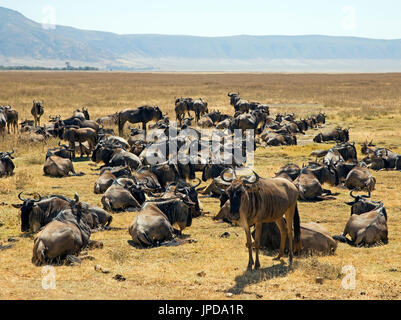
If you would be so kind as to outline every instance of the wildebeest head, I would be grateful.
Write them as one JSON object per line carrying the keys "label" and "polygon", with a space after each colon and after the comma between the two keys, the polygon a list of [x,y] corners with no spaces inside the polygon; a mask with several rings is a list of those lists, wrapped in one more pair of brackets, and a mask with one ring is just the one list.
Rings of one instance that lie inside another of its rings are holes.
{"label": "wildebeest head", "polygon": [[224,176],[227,171],[226,170],[221,173],[221,179],[226,182],[231,182],[231,186],[227,190],[230,200],[230,208],[229,219],[233,222],[240,221],[240,210],[241,206],[244,196],[247,197],[250,190],[253,186],[259,182],[260,178],[258,174],[254,171],[254,177],[253,182],[251,178],[252,177],[248,177],[239,179],[234,172],[234,177],[228,181]]}
{"label": "wildebeest head", "polygon": [[21,207],[21,232],[28,232],[30,229],[30,215],[36,204],[42,200],[42,197],[38,193],[39,199],[40,200],[32,199],[25,199],[20,196],[24,193],[22,191],[18,196],[18,197],[23,203]]}
{"label": "wildebeest head", "polygon": [[154,114],[153,119],[154,121],[158,121],[163,119],[163,114],[159,107],[157,106],[155,106],[154,109]]}
{"label": "wildebeest head", "polygon": [[324,134],[320,133],[316,136],[315,136],[313,140],[315,143],[319,143],[323,142],[323,135]]}
{"label": "wildebeest head", "polygon": [[241,98],[240,99],[240,94],[239,92],[237,93],[228,93],[228,95],[230,98],[230,104],[234,106],[235,106],[235,105]]}
{"label": "wildebeest head", "polygon": [[351,190],[350,196],[355,200],[350,202],[346,202],[347,205],[351,206],[351,215],[355,215],[354,214],[358,215],[375,210],[376,209],[383,205],[384,204],[380,201],[374,201],[370,200],[371,196],[371,195],[370,191],[368,195],[355,196]]}
{"label": "wildebeest head", "polygon": [[[193,212],[192,210],[192,214],[195,218],[196,217],[200,215],[201,211],[199,204],[198,195],[196,188],[201,184],[201,180],[198,178],[195,179],[199,181],[196,184],[192,185],[184,181],[180,180],[176,183],[172,183],[177,185],[176,186],[174,192],[176,196],[184,196],[184,199],[189,199],[190,202],[194,204],[194,206],[192,206]],[[171,183],[170,186],[172,185]]]}

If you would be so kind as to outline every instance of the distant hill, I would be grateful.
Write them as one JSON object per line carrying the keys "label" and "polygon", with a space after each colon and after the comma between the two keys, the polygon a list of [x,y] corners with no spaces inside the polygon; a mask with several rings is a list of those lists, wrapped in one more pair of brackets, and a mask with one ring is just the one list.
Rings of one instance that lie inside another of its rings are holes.
{"label": "distant hill", "polygon": [[304,36],[249,36],[245,35],[226,37],[207,37],[160,35],[118,35],[113,33],[81,30],[70,27],[58,26],[54,29],[45,30],[40,23],[32,21],[16,11],[0,7],[0,65],[25,65],[43,67],[64,67],[66,60],[76,67],[82,65],[106,69],[155,70],[188,71],[341,71],[382,72],[401,71],[401,40],[382,40],[348,37],[333,37],[316,35]]}

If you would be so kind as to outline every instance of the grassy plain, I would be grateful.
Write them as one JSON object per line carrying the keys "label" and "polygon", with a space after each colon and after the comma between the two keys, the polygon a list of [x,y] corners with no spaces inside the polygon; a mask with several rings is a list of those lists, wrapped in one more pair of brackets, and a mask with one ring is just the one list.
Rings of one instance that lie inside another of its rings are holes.
{"label": "grassy plain", "polygon": [[[287,257],[282,264],[272,260],[273,256],[266,252],[261,255],[261,271],[246,271],[247,255],[243,229],[215,222],[211,219],[218,212],[218,201],[214,199],[201,199],[201,205],[208,214],[193,221],[193,226],[183,233],[198,241],[175,247],[161,247],[144,250],[136,249],[129,245],[128,227],[136,213],[115,214],[112,225],[123,229],[92,234],[92,239],[104,241],[104,248],[88,252],[95,261],[86,260],[78,267],[56,267],[57,290],[42,290],[42,269],[31,265],[33,238],[23,236],[20,231],[19,212],[10,205],[18,202],[17,194],[22,191],[46,194],[58,193],[73,196],[77,191],[83,201],[101,206],[101,196],[93,194],[93,183],[97,178],[91,170],[90,162],[75,162],[76,171],[84,171],[86,176],[55,179],[42,176],[46,149],[58,143],[53,139],[46,144],[25,144],[16,136],[0,137],[0,151],[15,149],[15,176],[0,180],[0,244],[7,245],[9,237],[18,239],[13,248],[0,251],[0,299],[401,299],[401,173],[389,171],[374,172],[377,182],[377,189],[373,194],[373,200],[383,200],[388,209],[389,245],[372,248],[355,248],[340,243],[335,255],[326,257],[295,258],[295,269],[291,271],[286,267]],[[294,112],[298,118],[323,110],[328,116],[327,127],[338,125],[350,127],[351,140],[358,145],[367,139],[373,139],[376,144],[401,153],[401,74],[204,74],[154,73],[0,72],[0,104],[10,104],[19,111],[20,120],[31,119],[30,110],[33,99],[44,100],[45,114],[42,121],[47,121],[50,115],[71,116],[75,109],[87,105],[92,118],[147,104],[155,104],[174,118],[174,97],[202,97],[209,102],[209,108],[233,113],[227,95],[228,91],[239,91],[244,98],[272,105],[271,112]],[[300,146],[269,148],[258,148],[256,152],[256,170],[262,176],[273,176],[277,169],[289,161],[301,165],[314,158],[309,157],[311,151],[332,146],[312,144],[312,138],[320,130],[312,130],[303,138]],[[330,188],[339,194],[336,200],[312,203],[300,202],[301,222],[318,221],[333,234],[341,234],[351,211],[344,202],[349,200],[349,192],[341,188]],[[347,265],[354,265],[356,272],[356,289],[346,291],[341,284],[343,279],[342,268]],[[110,270],[109,274],[98,273],[94,269],[95,264]],[[127,280],[121,283],[112,278],[121,273]],[[315,283],[316,276],[324,278],[323,284]],[[219,238],[225,232],[230,232],[230,238]]]}

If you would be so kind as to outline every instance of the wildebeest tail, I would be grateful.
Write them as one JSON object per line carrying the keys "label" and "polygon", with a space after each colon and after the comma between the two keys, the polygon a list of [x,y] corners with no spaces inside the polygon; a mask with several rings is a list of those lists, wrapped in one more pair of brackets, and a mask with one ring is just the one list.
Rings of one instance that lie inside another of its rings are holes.
{"label": "wildebeest tail", "polygon": [[333,236],[333,239],[342,243],[347,243],[347,244],[351,245],[355,244],[352,241],[345,237],[346,236],[340,235],[342,236]]}
{"label": "wildebeest tail", "polygon": [[294,245],[295,249],[294,251],[296,252],[301,250],[301,234],[300,219],[298,207],[296,204],[295,210],[293,223],[294,227]]}

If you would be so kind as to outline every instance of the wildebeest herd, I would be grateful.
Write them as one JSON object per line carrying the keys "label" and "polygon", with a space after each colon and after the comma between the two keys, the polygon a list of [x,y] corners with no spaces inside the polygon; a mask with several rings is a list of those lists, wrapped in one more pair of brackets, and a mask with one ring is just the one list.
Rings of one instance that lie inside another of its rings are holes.
{"label": "wildebeest herd", "polygon": [[[401,170],[401,156],[385,148],[374,148],[373,143],[366,141],[360,150],[366,157],[358,160],[355,143],[350,141],[349,129],[337,128],[319,133],[312,141],[316,143],[335,142],[335,146],[327,150],[315,150],[310,156],[317,160],[304,164],[287,163],[274,177],[261,178],[256,172],[240,177],[239,172],[247,166],[246,157],[250,150],[244,142],[233,143],[234,130],[252,130],[252,147],[297,145],[297,135],[304,135],[308,129],[324,128],[327,116],[321,113],[297,120],[294,114],[277,114],[272,118],[268,105],[242,99],[239,93],[229,93],[230,104],[234,107],[233,116],[212,110],[204,99],[180,98],[175,99],[175,123],[157,106],[143,106],[91,120],[88,109],[76,110],[70,118],[64,119],[59,115],[49,117],[49,123],[40,127],[40,120],[45,112],[44,102],[33,101],[31,112],[34,120],[26,120],[18,124],[18,112],[9,106],[0,107],[0,135],[23,133],[29,136],[30,141],[45,141],[51,137],[59,139],[58,146],[47,150],[43,169],[44,175],[56,178],[86,175],[73,169],[76,152],[102,167],[91,170],[99,176],[93,187],[94,194],[102,195],[102,209],[80,201],[78,193],[73,199],[58,195],[19,194],[22,204],[14,205],[21,210],[21,231],[38,233],[34,241],[32,262],[36,265],[52,263],[77,262],[81,249],[93,246],[102,247],[101,243],[90,240],[91,231],[110,228],[113,214],[128,211],[139,211],[127,230],[138,248],[156,246],[182,236],[182,232],[191,226],[194,219],[204,214],[198,196],[219,198],[221,211],[213,218],[242,226],[245,230],[249,255],[248,269],[260,268],[259,251],[261,247],[279,251],[278,260],[288,251],[291,265],[294,253],[334,254],[338,240],[356,246],[369,246],[388,243],[387,212],[383,203],[369,200],[377,182],[370,170]],[[322,226],[315,222],[303,223],[298,208],[298,201],[322,201],[334,199],[335,194],[322,186],[326,184],[351,190],[351,216],[341,236],[333,236]],[[13,160],[17,156],[14,150],[0,150],[0,178],[13,175],[15,167]],[[221,138],[232,142],[223,145],[211,143],[211,138],[202,134],[201,128],[210,128]],[[142,124],[142,128],[130,128],[129,139],[124,139],[124,126],[127,122],[134,124]],[[215,163],[212,159],[224,159],[227,149],[234,155],[229,163]],[[368,195],[356,196],[356,191],[365,191]],[[118,126],[118,136],[114,133],[113,126]],[[256,252],[256,261],[252,254],[253,247]],[[202,174],[202,180],[196,177],[196,173]],[[149,130],[158,134],[147,134]],[[202,181],[208,184],[201,187]]]}

